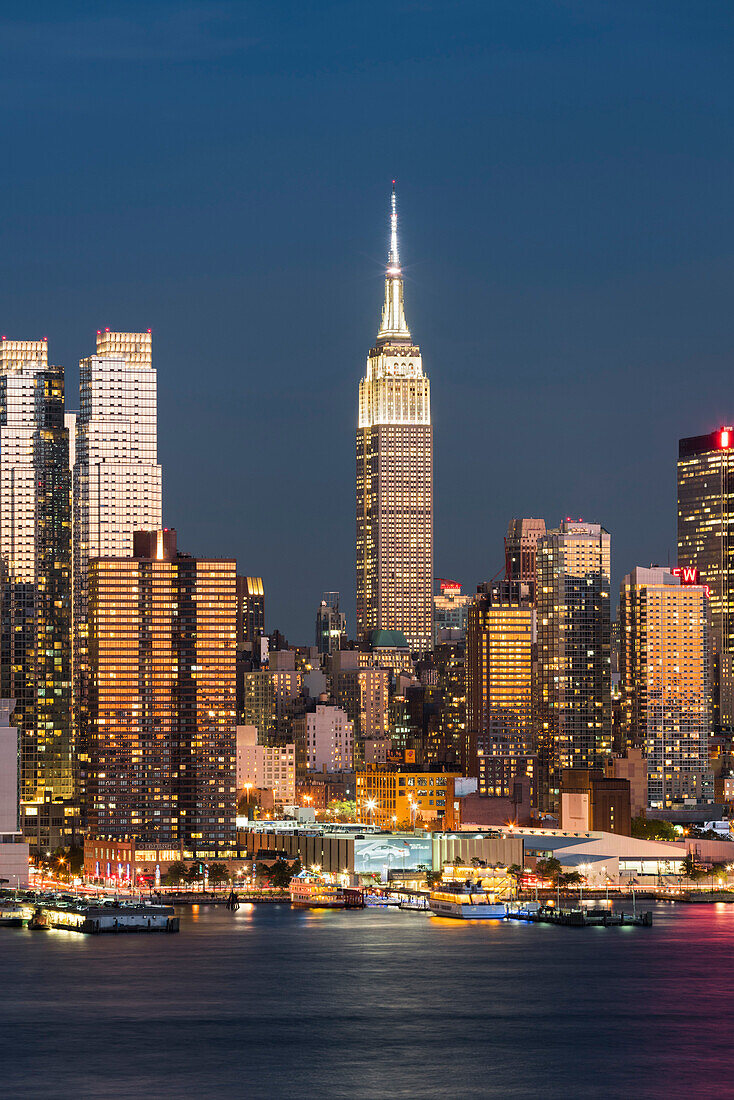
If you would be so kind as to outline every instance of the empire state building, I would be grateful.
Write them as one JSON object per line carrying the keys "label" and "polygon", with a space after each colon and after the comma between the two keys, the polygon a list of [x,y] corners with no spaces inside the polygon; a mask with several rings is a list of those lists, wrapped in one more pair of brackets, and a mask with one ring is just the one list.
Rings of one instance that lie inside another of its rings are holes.
{"label": "empire state building", "polygon": [[365,376],[360,383],[356,486],[357,520],[357,628],[361,638],[377,630],[400,631],[412,650],[423,651],[431,648],[433,553],[433,513],[432,430],[430,410],[430,382],[423,372],[420,350],[411,337],[404,312],[403,279],[398,252],[396,198],[393,185],[390,220],[391,238],[381,323],[375,344],[368,356]]}

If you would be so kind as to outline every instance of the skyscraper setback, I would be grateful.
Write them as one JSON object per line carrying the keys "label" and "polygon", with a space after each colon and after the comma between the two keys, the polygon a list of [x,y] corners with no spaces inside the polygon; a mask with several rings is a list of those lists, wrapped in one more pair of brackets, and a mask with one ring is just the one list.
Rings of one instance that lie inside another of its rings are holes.
{"label": "skyscraper setback", "polygon": [[362,638],[378,628],[402,632],[413,650],[430,649],[432,628],[433,534],[433,446],[430,403],[430,382],[423,372],[420,348],[413,342],[404,313],[403,280],[398,251],[396,198],[393,186],[390,221],[391,237],[382,318],[375,345],[368,355],[366,374],[359,386],[356,487],[357,519],[357,631]]}
{"label": "skyscraper setback", "polygon": [[19,730],[20,796],[22,803],[68,800],[73,796],[70,645],[71,606],[70,485],[68,432],[64,425],[64,370],[48,364],[46,340],[12,340],[0,339],[0,539],[2,614],[2,642],[0,654],[1,696],[17,703],[13,723]]}

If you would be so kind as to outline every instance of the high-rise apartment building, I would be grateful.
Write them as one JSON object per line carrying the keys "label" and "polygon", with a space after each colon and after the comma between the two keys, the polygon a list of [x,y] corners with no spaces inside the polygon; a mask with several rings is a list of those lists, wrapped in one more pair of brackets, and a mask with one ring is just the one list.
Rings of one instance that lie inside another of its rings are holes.
{"label": "high-rise apartment building", "polygon": [[71,538],[69,441],[64,422],[64,368],[48,365],[46,340],[9,340],[2,336],[0,343],[0,589],[2,616],[0,647],[0,695],[15,701],[14,724],[18,728],[20,768],[19,791],[21,805],[72,799],[74,788],[71,713]]}
{"label": "high-rise apartment building", "polygon": [[157,381],[152,362],[151,333],[118,333],[107,330],[97,333],[97,354],[80,361],[80,410],[77,416],[76,459],[73,475],[74,506],[73,603],[75,712],[82,788],[86,771],[88,734],[86,712],[88,677],[87,646],[88,614],[88,565],[90,558],[132,555],[134,531],[162,527],[161,468],[157,461]]}
{"label": "high-rise apartment building", "polygon": [[729,425],[709,434],[680,439],[677,472],[678,496],[678,566],[698,569],[701,582],[709,587],[713,646],[713,717],[716,728],[734,726],[734,429]]}
{"label": "high-rise apartment building", "polygon": [[356,486],[357,516],[357,630],[361,639],[378,629],[402,632],[412,650],[423,651],[431,647],[432,621],[433,533],[433,466],[429,379],[424,374],[420,349],[413,341],[404,314],[403,279],[398,253],[396,200],[393,188],[391,212],[391,236],[382,319],[375,344],[368,356],[366,374],[360,383]]}
{"label": "high-rise apartment building", "polygon": [[595,768],[603,765],[612,748],[611,708],[610,534],[599,524],[567,520],[539,540],[537,556],[537,685],[535,693],[537,709],[536,732],[538,744],[540,801],[543,809],[557,808],[562,768]]}
{"label": "high-rise apartment building", "polygon": [[300,774],[351,771],[353,764],[354,728],[345,711],[341,707],[321,701],[316,703],[311,709],[294,721],[294,732],[297,766]]}
{"label": "high-rise apartment building", "polygon": [[627,745],[643,749],[648,765],[648,802],[651,808],[664,809],[688,799],[704,799],[708,789],[708,745],[711,719],[709,602],[705,586],[681,584],[681,577],[664,568],[636,568],[622,580],[620,595],[620,662],[622,721]]}
{"label": "high-rise apartment building", "polygon": [[466,722],[469,745],[467,764],[470,774],[479,776],[479,761],[484,756],[524,756],[533,753],[532,696],[533,655],[536,631],[536,613],[527,594],[527,586],[518,582],[505,581],[490,586],[470,604],[466,638],[467,717]]}
{"label": "high-rise apartment building", "polygon": [[236,563],[232,560],[197,559],[177,552],[174,530],[136,532],[131,557],[99,557],[89,561],[88,822],[94,832],[118,837],[128,835],[214,854],[230,849],[235,839],[236,735],[235,695]]}

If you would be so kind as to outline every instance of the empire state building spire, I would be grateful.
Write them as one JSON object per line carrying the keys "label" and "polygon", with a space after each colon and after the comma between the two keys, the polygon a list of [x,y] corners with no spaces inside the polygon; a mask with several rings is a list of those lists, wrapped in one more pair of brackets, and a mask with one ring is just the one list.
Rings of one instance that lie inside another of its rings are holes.
{"label": "empire state building spire", "polygon": [[391,632],[398,645],[403,637],[413,652],[425,653],[432,645],[433,543],[433,446],[429,380],[423,371],[421,351],[411,338],[403,309],[403,283],[398,250],[396,197],[393,185],[390,221],[391,234],[382,321],[375,346],[369,351],[365,374],[359,385],[359,409],[356,445],[356,502],[357,628],[360,638],[370,640],[381,632]]}
{"label": "empire state building spire", "polygon": [[403,289],[403,280],[399,257],[397,233],[397,217],[395,183],[394,179],[391,200],[390,227],[390,249],[385,281],[385,296],[380,327],[377,338],[378,345],[389,343],[410,343],[411,338],[404,312]]}

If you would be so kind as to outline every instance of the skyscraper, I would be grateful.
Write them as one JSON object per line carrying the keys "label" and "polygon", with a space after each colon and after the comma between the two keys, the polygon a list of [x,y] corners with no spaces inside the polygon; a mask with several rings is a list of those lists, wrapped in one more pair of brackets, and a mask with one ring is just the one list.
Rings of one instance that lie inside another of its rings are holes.
{"label": "skyscraper", "polygon": [[136,835],[146,840],[177,844],[212,853],[228,849],[235,840],[236,732],[235,698],[236,566],[234,560],[204,560],[177,553],[175,530],[136,532],[132,557],[98,557],[89,562],[88,821],[94,831],[113,836]]}
{"label": "skyscraper", "polygon": [[505,556],[506,562],[505,575],[508,580],[516,580],[531,585],[531,599],[535,598],[537,547],[539,539],[546,534],[546,525],[543,519],[526,518],[518,519],[514,518],[510,521],[505,542]]}
{"label": "skyscraper", "polygon": [[709,586],[713,644],[713,722],[718,728],[734,726],[734,428],[724,426],[712,434],[680,439],[677,473],[678,493],[678,565],[698,569],[701,582]]}
{"label": "skyscraper", "polygon": [[432,434],[429,379],[423,373],[420,349],[413,341],[404,314],[403,279],[398,253],[396,200],[394,186],[390,208],[391,237],[381,324],[375,345],[369,353],[365,378],[360,382],[356,485],[357,519],[357,630],[361,638],[377,629],[401,631],[414,651],[430,649],[432,629],[433,514]]}
{"label": "skyscraper", "polygon": [[648,767],[648,806],[663,809],[689,798],[703,799],[706,789],[710,719],[710,652],[708,599],[705,586],[681,584],[681,577],[664,568],[636,568],[622,580],[620,595],[620,667],[623,730],[627,744],[644,750]]}
{"label": "skyscraper", "polygon": [[2,632],[0,658],[1,697],[15,700],[14,725],[18,728],[20,763],[20,802],[29,803],[71,799],[73,794],[70,661],[71,583],[69,439],[64,423],[64,368],[48,365],[46,340],[20,341],[0,339],[0,557],[2,608]]}
{"label": "skyscraper", "polygon": [[152,364],[151,333],[118,333],[107,330],[97,332],[97,354],[80,361],[80,410],[77,417],[76,458],[73,477],[74,503],[74,542],[73,575],[75,713],[82,784],[86,761],[87,630],[88,626],[88,563],[91,558],[105,556],[130,556],[133,550],[133,531],[162,527],[161,468],[157,461],[157,381]]}
{"label": "skyscraper", "polygon": [[505,581],[491,586],[470,605],[466,639],[468,767],[472,775],[478,775],[483,757],[528,755],[533,752],[532,695],[533,652],[536,629],[536,613],[527,593],[528,585],[518,581]]}
{"label": "skyscraper", "polygon": [[612,750],[611,707],[610,535],[600,524],[566,521],[539,540],[537,558],[537,731],[541,806],[546,810],[557,807],[561,768],[599,768]]}
{"label": "skyscraper", "polygon": [[264,632],[264,622],[265,600],[263,580],[259,577],[237,575],[237,651],[247,651],[253,653],[260,637]]}
{"label": "skyscraper", "polygon": [[321,654],[330,654],[339,650],[346,641],[346,616],[340,610],[339,592],[325,592],[317,612],[315,637],[317,650]]}

